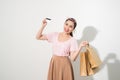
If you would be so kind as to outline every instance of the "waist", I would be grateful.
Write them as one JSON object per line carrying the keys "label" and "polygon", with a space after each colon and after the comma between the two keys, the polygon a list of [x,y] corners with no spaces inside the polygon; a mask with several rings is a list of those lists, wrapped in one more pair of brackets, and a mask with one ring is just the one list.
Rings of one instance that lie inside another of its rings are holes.
{"label": "waist", "polygon": [[52,55],[56,56],[67,57],[69,56],[69,54],[65,54],[59,53],[55,53]]}
{"label": "waist", "polygon": [[56,57],[70,57],[68,56],[58,55],[54,54],[51,56]]}
{"label": "waist", "polygon": [[68,56],[63,56],[53,55],[52,58],[54,60],[60,60],[61,61],[62,60],[64,62],[63,60],[70,60]]}

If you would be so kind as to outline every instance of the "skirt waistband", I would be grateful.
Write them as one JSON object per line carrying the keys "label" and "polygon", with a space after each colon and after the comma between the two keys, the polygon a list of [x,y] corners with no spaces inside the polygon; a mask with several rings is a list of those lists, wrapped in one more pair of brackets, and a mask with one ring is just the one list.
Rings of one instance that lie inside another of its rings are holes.
{"label": "skirt waistband", "polygon": [[70,56],[62,56],[54,55],[51,57],[67,57],[68,58]]}

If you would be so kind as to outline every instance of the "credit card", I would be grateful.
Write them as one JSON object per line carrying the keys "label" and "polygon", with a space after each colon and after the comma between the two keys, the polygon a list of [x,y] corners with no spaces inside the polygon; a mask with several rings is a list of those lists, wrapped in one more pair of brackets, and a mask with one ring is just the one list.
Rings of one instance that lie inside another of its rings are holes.
{"label": "credit card", "polygon": [[50,18],[46,18],[48,20],[52,20]]}

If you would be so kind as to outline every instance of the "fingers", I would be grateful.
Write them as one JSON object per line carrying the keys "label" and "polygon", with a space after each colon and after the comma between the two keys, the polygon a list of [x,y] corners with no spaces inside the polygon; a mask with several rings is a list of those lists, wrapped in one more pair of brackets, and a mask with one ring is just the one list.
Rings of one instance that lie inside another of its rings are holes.
{"label": "fingers", "polygon": [[44,20],[43,18],[42,25],[44,28],[47,24],[46,17]]}
{"label": "fingers", "polygon": [[88,42],[87,41],[83,41],[83,44],[87,44]]}
{"label": "fingers", "polygon": [[89,43],[88,41],[83,41],[83,45],[85,46],[90,44]]}
{"label": "fingers", "polygon": [[85,41],[85,44],[88,45],[90,43],[87,41]]}
{"label": "fingers", "polygon": [[46,18],[43,20],[43,23],[47,23]]}

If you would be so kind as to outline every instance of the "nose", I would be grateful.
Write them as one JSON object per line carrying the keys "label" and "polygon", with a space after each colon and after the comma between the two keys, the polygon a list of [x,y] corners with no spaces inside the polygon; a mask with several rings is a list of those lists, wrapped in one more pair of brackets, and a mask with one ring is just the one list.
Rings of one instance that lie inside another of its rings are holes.
{"label": "nose", "polygon": [[65,28],[65,31],[68,32],[70,30],[67,28]]}

